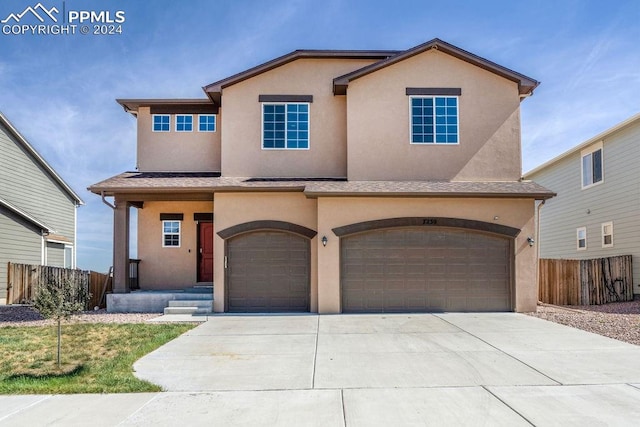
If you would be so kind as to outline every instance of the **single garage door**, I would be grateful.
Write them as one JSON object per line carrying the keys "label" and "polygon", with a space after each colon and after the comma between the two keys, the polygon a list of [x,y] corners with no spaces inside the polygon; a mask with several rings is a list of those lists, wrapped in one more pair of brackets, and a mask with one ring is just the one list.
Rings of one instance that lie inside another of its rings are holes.
{"label": "single garage door", "polygon": [[310,301],[310,243],[308,239],[295,234],[277,231],[256,231],[239,235],[228,240],[227,247],[227,311],[232,312],[308,312]]}
{"label": "single garage door", "polygon": [[436,311],[511,311],[511,239],[465,229],[412,227],[377,230],[341,238],[341,280],[343,312],[413,312]]}

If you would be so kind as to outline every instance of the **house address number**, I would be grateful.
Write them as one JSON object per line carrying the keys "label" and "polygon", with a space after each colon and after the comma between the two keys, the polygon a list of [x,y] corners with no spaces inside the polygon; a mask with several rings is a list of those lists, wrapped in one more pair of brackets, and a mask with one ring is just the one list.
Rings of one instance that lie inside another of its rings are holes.
{"label": "house address number", "polygon": [[433,218],[427,218],[423,219],[423,225],[437,225],[437,219]]}

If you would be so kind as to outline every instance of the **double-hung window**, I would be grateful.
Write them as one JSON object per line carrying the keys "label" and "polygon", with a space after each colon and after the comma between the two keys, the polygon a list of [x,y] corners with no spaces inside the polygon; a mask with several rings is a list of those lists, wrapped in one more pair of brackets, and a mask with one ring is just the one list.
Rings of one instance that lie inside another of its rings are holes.
{"label": "double-hung window", "polygon": [[198,126],[198,132],[216,132],[216,115],[199,115],[198,118],[199,119]]}
{"label": "double-hung window", "polygon": [[582,184],[582,188],[586,188],[599,183],[603,181],[603,147],[601,142],[581,152],[581,162]]}
{"label": "double-hung window", "polygon": [[605,248],[609,247],[613,247],[613,224],[612,222],[609,222],[601,224],[602,232],[602,247]]}
{"label": "double-hung window", "polygon": [[193,129],[193,116],[191,115],[177,115],[176,118],[176,131],[179,132],[191,132]]}
{"label": "double-hung window", "polygon": [[153,116],[153,126],[152,128],[154,132],[170,132],[170,115],[161,114],[157,114]]}
{"label": "double-hung window", "polygon": [[578,228],[577,229],[577,250],[586,250],[587,248],[587,234],[586,227],[580,227]]}
{"label": "double-hung window", "polygon": [[162,221],[163,233],[163,247],[180,247],[180,221],[167,220]]}

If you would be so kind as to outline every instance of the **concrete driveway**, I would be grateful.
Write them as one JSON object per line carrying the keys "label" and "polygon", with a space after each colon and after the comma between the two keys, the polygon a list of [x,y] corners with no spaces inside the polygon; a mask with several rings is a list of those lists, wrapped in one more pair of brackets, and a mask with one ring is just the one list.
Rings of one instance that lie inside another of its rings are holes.
{"label": "concrete driveway", "polygon": [[[94,408],[94,420],[102,414],[105,425],[286,425],[349,426],[456,425],[632,425],[640,418],[640,347],[520,314],[492,314],[331,315],[269,316],[217,316],[139,360],[134,366],[137,376],[161,385],[168,393],[127,395],[51,396],[29,396],[30,402],[0,398],[0,406],[9,408],[10,416],[0,414],[0,425],[41,425],[45,415],[65,407]],[[79,415],[76,409],[57,421],[70,426]]]}

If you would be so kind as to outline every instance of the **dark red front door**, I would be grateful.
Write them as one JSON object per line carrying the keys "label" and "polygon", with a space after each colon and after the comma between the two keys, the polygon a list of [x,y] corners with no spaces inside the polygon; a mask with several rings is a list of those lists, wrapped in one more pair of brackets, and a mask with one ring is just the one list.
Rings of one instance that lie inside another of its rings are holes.
{"label": "dark red front door", "polygon": [[198,282],[213,282],[213,255],[214,251],[213,244],[213,223],[209,222],[199,222],[199,238],[198,271]]}

